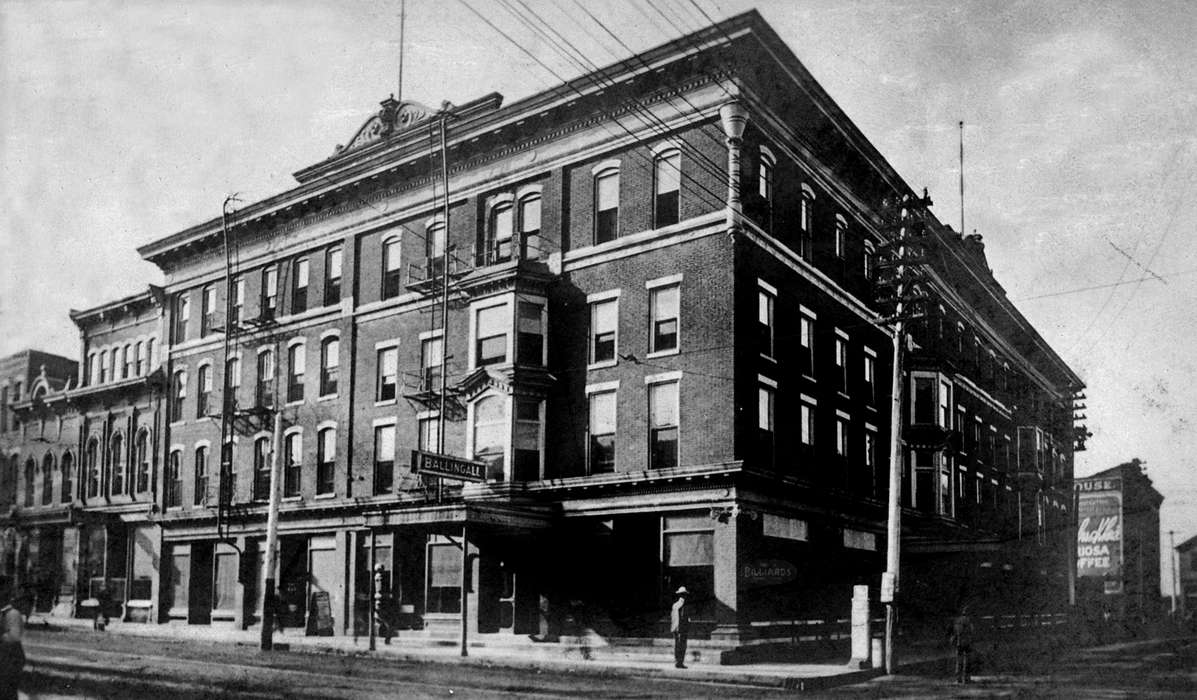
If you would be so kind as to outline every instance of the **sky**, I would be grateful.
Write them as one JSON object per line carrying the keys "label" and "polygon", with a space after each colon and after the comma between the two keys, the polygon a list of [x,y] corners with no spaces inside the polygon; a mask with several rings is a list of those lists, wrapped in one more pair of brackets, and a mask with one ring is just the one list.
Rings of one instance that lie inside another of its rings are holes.
{"label": "sky", "polygon": [[[1168,530],[1178,543],[1197,534],[1196,416],[1197,244],[1192,233],[1197,207],[1197,16],[1188,2],[1038,2],[900,1],[582,0],[628,47],[641,51],[708,23],[756,7],[837,103],[913,188],[928,187],[940,220],[960,228],[959,121],[965,122],[965,229],[982,234],[994,275],[1038,331],[1087,382],[1089,450],[1077,455],[1076,474],[1089,474],[1138,457],[1165,499],[1161,512],[1164,589],[1169,592]],[[162,277],[134,248],[215,216],[229,192],[255,201],[294,186],[291,173],[330,156],[398,85],[400,3],[355,0],[87,2],[0,2],[0,356],[32,347],[77,357],[80,341],[67,313],[140,291]],[[408,0],[402,96],[434,106],[499,91],[510,103],[582,73],[528,24],[541,17],[595,64],[606,65],[628,54],[582,12],[579,0]],[[544,68],[478,18],[484,16],[553,70]]]}

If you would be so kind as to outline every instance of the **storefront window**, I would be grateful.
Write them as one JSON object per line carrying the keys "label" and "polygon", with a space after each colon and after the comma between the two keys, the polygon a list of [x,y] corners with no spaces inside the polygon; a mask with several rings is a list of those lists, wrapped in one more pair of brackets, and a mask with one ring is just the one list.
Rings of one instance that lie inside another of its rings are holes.
{"label": "storefront window", "polygon": [[696,619],[713,619],[714,565],[714,536],[713,521],[705,514],[690,516],[671,516],[663,518],[663,557],[665,564],[665,587],[664,594],[668,596],[681,585],[689,589],[694,609],[692,616]]}
{"label": "storefront window", "polygon": [[428,590],[426,604],[426,613],[460,613],[462,568],[461,550],[456,545],[445,543],[436,543],[428,545]]}

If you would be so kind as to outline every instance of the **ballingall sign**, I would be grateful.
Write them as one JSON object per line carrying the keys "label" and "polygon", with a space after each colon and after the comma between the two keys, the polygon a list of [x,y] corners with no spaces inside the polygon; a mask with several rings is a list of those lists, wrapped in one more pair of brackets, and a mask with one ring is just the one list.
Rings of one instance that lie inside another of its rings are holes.
{"label": "ballingall sign", "polygon": [[1081,481],[1077,483],[1078,513],[1077,556],[1077,577],[1099,577],[1104,579],[1104,589],[1106,593],[1121,593],[1122,543],[1123,538],[1122,495],[1120,490],[1115,490],[1121,484],[1111,483],[1111,490],[1092,490],[1080,488]]}

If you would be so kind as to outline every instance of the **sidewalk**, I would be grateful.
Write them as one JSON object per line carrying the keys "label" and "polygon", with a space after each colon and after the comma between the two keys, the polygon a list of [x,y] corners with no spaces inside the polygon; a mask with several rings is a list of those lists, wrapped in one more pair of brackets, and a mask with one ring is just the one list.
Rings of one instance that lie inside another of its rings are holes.
{"label": "sidewalk", "polygon": [[[661,655],[661,659],[589,658],[584,649],[558,644],[503,644],[485,640],[469,645],[469,657],[461,657],[459,644],[434,639],[407,639],[387,645],[379,638],[374,652],[368,651],[368,638],[305,636],[298,630],[275,634],[275,649],[296,653],[374,656],[405,661],[511,668],[583,675],[653,677],[799,690],[814,690],[859,682],[884,674],[882,669],[852,669],[846,663],[758,663],[738,665],[694,664],[686,669],[674,669],[671,656]],[[261,634],[256,630],[237,630],[199,625],[153,625],[117,622],[109,625],[107,631],[94,634],[123,634],[162,639],[187,640],[200,644],[233,645],[258,648]],[[92,632],[91,620],[34,616],[29,625],[31,630]],[[921,665],[947,659],[942,654],[921,652],[916,656],[905,656],[903,665]]]}

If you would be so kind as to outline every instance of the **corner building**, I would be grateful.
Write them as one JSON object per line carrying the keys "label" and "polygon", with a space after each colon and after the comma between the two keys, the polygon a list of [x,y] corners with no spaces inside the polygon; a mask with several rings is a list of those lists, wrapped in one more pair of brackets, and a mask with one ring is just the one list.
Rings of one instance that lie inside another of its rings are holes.
{"label": "corner building", "polygon": [[[165,395],[158,489],[162,569],[153,600],[156,621],[249,626],[259,623],[270,459],[281,461],[279,609],[284,626],[314,633],[367,634],[373,564],[382,564],[385,614],[407,635],[453,634],[461,623],[464,579],[470,634],[558,637],[588,629],[610,637],[664,636],[670,592],[683,584],[695,594],[697,635],[727,646],[793,638],[796,621],[842,618],[854,583],[876,587],[883,567],[892,333],[875,298],[886,233],[880,202],[913,193],[756,13],[747,13],[509,106],[496,94],[439,110],[390,99],[331,157],[296,173],[297,187],[142,247],[139,252],[166,273],[161,377]],[[942,258],[924,285],[968,351],[933,339],[930,320],[917,327],[907,420],[926,427],[904,453],[904,498],[917,546],[909,561],[926,618],[952,597],[979,594],[984,568],[1057,582],[1044,605],[1055,611],[1067,603],[1070,499],[1055,493],[1071,480],[1076,378],[1009,303],[970,240],[934,222]],[[486,481],[471,484],[412,472],[412,450],[444,453],[482,463]],[[955,388],[962,410],[924,416],[922,376]],[[1012,398],[1001,402],[988,383],[996,366]],[[1009,587],[994,609],[1014,606],[1022,590]]]}

